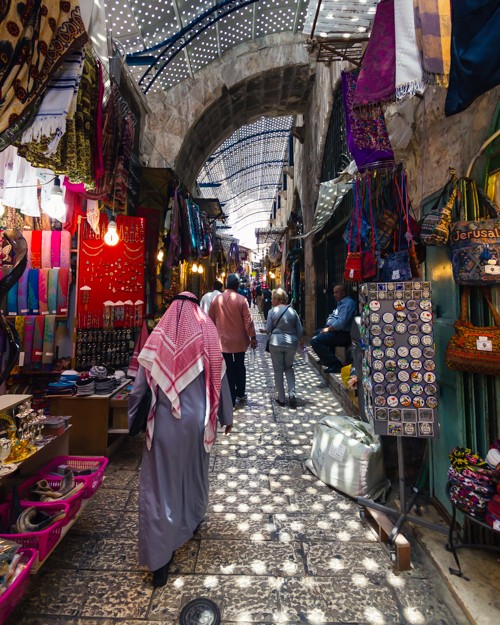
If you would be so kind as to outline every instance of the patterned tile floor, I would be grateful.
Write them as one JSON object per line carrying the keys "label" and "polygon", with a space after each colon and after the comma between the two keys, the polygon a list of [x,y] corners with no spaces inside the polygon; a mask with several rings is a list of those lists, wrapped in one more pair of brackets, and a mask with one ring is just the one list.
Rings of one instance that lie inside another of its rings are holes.
{"label": "patterned tile floor", "polygon": [[455,625],[467,622],[418,544],[412,544],[412,571],[395,573],[385,552],[359,518],[356,504],[313,477],[305,468],[315,423],[324,415],[343,413],[340,405],[311,368],[299,359],[296,366],[299,406],[295,411],[274,404],[271,362],[261,343],[255,364],[248,368],[248,402],[237,407],[233,432],[227,437],[220,434],[212,453],[210,479],[211,490],[208,513],[196,536],[176,552],[167,586],[153,591],[150,574],[137,565],[137,522],[139,469],[143,440],[127,440],[110,463],[103,487],[32,582],[24,601],[11,616],[6,625],[155,625],[176,623],[183,605],[197,597],[209,597],[220,606],[223,624],[270,624]]}

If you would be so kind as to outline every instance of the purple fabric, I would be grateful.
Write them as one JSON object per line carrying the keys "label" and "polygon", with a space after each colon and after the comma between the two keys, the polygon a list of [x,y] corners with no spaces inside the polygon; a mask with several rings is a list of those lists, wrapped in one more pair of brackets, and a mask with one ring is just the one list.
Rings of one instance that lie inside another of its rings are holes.
{"label": "purple fabric", "polygon": [[346,125],[347,140],[349,149],[359,169],[371,163],[378,161],[393,160],[394,156],[386,128],[384,116],[380,105],[375,105],[369,116],[362,111],[354,111],[353,106],[353,100],[356,89],[357,78],[355,73],[342,72],[342,86]]}
{"label": "purple fabric", "polygon": [[371,105],[395,99],[395,71],[396,67],[395,34],[394,0],[381,0],[377,8],[370,39],[365,52],[355,92],[353,104],[355,108],[362,106]]}

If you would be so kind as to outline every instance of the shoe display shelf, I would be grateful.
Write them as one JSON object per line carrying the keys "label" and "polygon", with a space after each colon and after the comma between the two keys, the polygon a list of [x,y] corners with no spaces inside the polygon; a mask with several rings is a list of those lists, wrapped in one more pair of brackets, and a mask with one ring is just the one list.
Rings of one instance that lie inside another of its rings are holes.
{"label": "shoe display shelf", "polygon": [[30,548],[23,548],[18,551],[21,555],[19,564],[24,565],[24,568],[15,580],[0,597],[0,625],[3,625],[13,610],[21,600],[26,590],[29,580],[29,575],[37,557],[37,550]]}

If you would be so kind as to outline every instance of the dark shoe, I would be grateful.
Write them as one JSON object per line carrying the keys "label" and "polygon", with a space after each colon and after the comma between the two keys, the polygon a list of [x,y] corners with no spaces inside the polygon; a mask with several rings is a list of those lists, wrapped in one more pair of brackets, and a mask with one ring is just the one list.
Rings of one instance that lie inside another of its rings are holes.
{"label": "dark shoe", "polygon": [[153,579],[152,583],[154,588],[159,588],[165,586],[168,578],[168,573],[169,567],[173,559],[173,555],[168,563],[159,569],[153,572]]}
{"label": "dark shoe", "polygon": [[275,399],[276,402],[279,406],[284,407],[286,406],[286,402],[282,402],[278,399]]}
{"label": "dark shoe", "polygon": [[328,373],[335,373],[337,374],[341,372],[341,367],[333,366],[329,366],[331,367],[326,368],[325,372]]}
{"label": "dark shoe", "polygon": [[236,399],[238,401],[246,401],[247,397],[247,395],[245,394],[241,396],[237,396]]}
{"label": "dark shoe", "polygon": [[297,400],[295,396],[290,396],[289,399],[289,407],[293,409],[296,409],[297,407]]}

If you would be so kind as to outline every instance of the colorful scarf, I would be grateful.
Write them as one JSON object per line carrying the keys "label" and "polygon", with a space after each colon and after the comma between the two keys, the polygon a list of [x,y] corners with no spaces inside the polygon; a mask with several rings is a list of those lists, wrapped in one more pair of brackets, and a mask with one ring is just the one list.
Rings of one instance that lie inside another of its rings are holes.
{"label": "colorful scarf", "polygon": [[17,315],[18,310],[17,309],[18,287],[18,282],[12,285],[7,294],[7,313],[9,316],[13,316]]}
{"label": "colorful scarf", "polygon": [[33,345],[35,324],[35,316],[25,316],[24,333],[23,345],[24,357],[24,366],[31,364],[32,360]]}
{"label": "colorful scarf", "polygon": [[39,314],[42,315],[49,315],[48,298],[48,289],[49,273],[49,269],[42,269],[38,271],[39,281],[38,292]]}
{"label": "colorful scarf", "polygon": [[52,232],[48,230],[43,230],[42,233],[41,261],[42,269],[49,269],[52,267],[51,260],[51,244]]}
{"label": "colorful scarf", "polygon": [[423,77],[420,54],[416,39],[415,26],[415,18],[413,0],[395,0],[394,10],[395,16],[396,73],[395,75],[396,97],[398,100],[423,92],[424,88]]}
{"label": "colorful scarf", "polygon": [[39,269],[30,269],[28,273],[28,305],[29,313],[33,315],[37,315],[39,311]]}
{"label": "colorful scarf", "polygon": [[42,361],[43,351],[43,342],[45,323],[45,317],[40,316],[36,316],[34,323],[34,332],[32,352],[32,361],[33,365],[37,365],[39,369],[39,365]]}
{"label": "colorful scarf", "polygon": [[68,294],[69,288],[70,270],[67,268],[60,268],[58,271],[58,278],[57,301],[57,315],[67,315],[68,311]]}
{"label": "colorful scarf", "polygon": [[51,243],[50,247],[51,251],[51,268],[59,268],[61,260],[61,244],[62,232],[59,230],[55,230],[51,232]]}
{"label": "colorful scarf", "polygon": [[0,151],[20,137],[33,118],[41,104],[44,92],[52,77],[67,55],[74,50],[81,48],[88,39],[82,19],[78,0],[66,0],[62,2],[1,2],[0,7],[0,40],[2,44],[2,63],[0,69],[0,91],[2,95],[0,102]]}
{"label": "colorful scarf", "polygon": [[29,270],[27,267],[20,278],[18,282],[18,311],[20,315],[27,315],[29,311],[28,306],[28,284]]}
{"label": "colorful scarf", "polygon": [[353,101],[354,108],[395,100],[395,69],[396,65],[395,44],[395,31],[394,0],[381,0],[377,7],[370,39],[364,55]]}
{"label": "colorful scarf", "polygon": [[393,154],[385,123],[385,119],[380,105],[374,105],[370,115],[366,115],[362,110],[353,110],[353,99],[356,87],[357,77],[356,73],[342,72],[342,87],[346,126],[347,141],[349,149],[359,170],[372,162],[395,159]]}
{"label": "colorful scarf", "polygon": [[448,86],[451,58],[451,0],[413,0],[417,43],[420,53],[425,81],[429,84],[436,84],[444,87]]}
{"label": "colorful scarf", "polygon": [[33,230],[31,237],[31,265],[33,269],[38,269],[42,268],[42,230]]}
{"label": "colorful scarf", "polygon": [[71,233],[68,231],[62,231],[61,234],[60,257],[60,267],[70,269],[71,249]]}
{"label": "colorful scarf", "polygon": [[50,269],[48,276],[48,304],[49,314],[57,314],[57,305],[58,283],[58,275],[59,269]]}
{"label": "colorful scarf", "polygon": [[48,315],[45,317],[44,330],[43,341],[43,345],[42,364],[52,364],[54,359],[55,343],[55,333],[56,319],[55,315]]}
{"label": "colorful scarf", "polygon": [[452,32],[450,77],[445,106],[445,116],[451,116],[468,108],[477,97],[500,84],[500,48],[498,41],[500,30],[500,3],[496,0],[452,0]]}
{"label": "colorful scarf", "polygon": [[98,78],[98,90],[95,115],[95,138],[94,153],[94,179],[96,183],[101,179],[104,173],[103,150],[102,141],[103,143],[103,107],[104,87],[102,67],[101,63],[97,60]]}
{"label": "colorful scarf", "polygon": [[20,344],[22,347],[24,340],[24,335],[25,317],[20,315],[18,315],[15,319],[15,328],[17,332],[19,337]]}
{"label": "colorful scarf", "polygon": [[[224,372],[218,334],[214,325],[208,317],[194,301],[174,300],[149,337],[138,358],[139,362],[146,370],[146,376],[152,392],[152,402],[147,424],[147,445],[150,450],[154,431],[154,422],[158,392],[158,388],[162,390],[171,402],[172,415],[177,419],[181,418],[180,394],[203,370],[205,379],[206,401],[204,445],[208,453],[215,440],[217,415],[220,396],[221,379]],[[192,293],[186,292],[180,294],[186,298],[196,298]]]}
{"label": "colorful scarf", "polygon": [[32,231],[30,230],[24,230],[23,229],[22,234],[25,239],[27,243],[27,264],[26,268],[27,270],[31,268],[32,268],[32,253],[31,249],[32,243]]}

